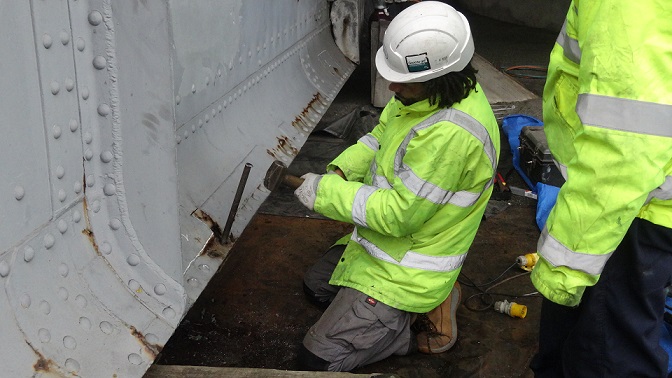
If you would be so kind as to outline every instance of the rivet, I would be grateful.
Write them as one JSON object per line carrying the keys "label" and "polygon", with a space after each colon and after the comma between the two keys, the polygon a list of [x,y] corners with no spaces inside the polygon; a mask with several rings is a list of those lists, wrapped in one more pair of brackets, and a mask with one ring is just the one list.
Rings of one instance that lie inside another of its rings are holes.
{"label": "rivet", "polygon": [[107,150],[101,153],[100,156],[101,161],[105,163],[109,163],[113,158],[113,154],[111,151]]}
{"label": "rivet", "polygon": [[65,366],[67,370],[73,373],[78,373],[80,369],[80,364],[75,360],[71,358],[67,358],[65,362]]}
{"label": "rivet", "polygon": [[99,327],[103,333],[108,334],[108,335],[112,333],[114,329],[114,328],[111,323],[107,322],[108,321],[104,321],[100,323]]}
{"label": "rivet", "polygon": [[105,195],[110,196],[114,195],[116,192],[116,187],[114,184],[110,183],[109,183],[104,186],[103,191]]}
{"label": "rivet", "polygon": [[58,82],[54,81],[53,80],[50,84],[51,93],[54,95],[56,95],[58,94],[60,90],[60,86]]}
{"label": "rivet", "polygon": [[24,249],[24,261],[27,262],[31,262],[34,257],[34,253],[35,253],[33,248],[29,246],[26,246]]}
{"label": "rivet", "polygon": [[77,121],[78,120],[72,119],[69,121],[69,125],[71,132],[75,132],[78,129],[79,125]]}
{"label": "rivet", "polygon": [[0,264],[0,277],[5,277],[9,274],[10,270],[9,264],[5,261],[1,261]]}
{"label": "rivet", "polygon": [[142,357],[139,355],[135,353],[132,353],[128,355],[128,358],[129,362],[135,365],[140,365],[142,362]]}
{"label": "rivet", "polygon": [[43,328],[42,328],[38,330],[38,336],[41,342],[43,343],[47,343],[50,341],[51,337],[50,333],[47,329]]}
{"label": "rivet", "polygon": [[58,296],[64,301],[66,301],[68,299],[69,295],[69,293],[67,289],[63,287],[60,287],[58,291]]}
{"label": "rivet", "polygon": [[164,295],[166,292],[166,288],[164,284],[157,284],[156,286],[155,284],[154,291],[155,293],[160,296]]}
{"label": "rivet", "polygon": [[68,274],[69,273],[69,269],[67,265],[65,264],[61,264],[58,269],[60,275],[65,278]]}
{"label": "rivet", "polygon": [[213,108],[211,111],[211,114],[213,118],[215,117],[217,112],[216,109]]}
{"label": "rivet", "polygon": [[208,273],[210,272],[210,268],[209,266],[205,264],[200,264],[198,268],[202,271],[206,273]]}
{"label": "rivet", "polygon": [[83,38],[79,37],[76,41],[76,47],[81,53],[85,48],[85,42]]}
{"label": "rivet", "polygon": [[150,344],[157,344],[159,341],[158,337],[155,335],[151,333],[146,333],[145,336],[146,341]]}
{"label": "rivet", "polygon": [[22,307],[26,309],[30,307],[31,303],[31,299],[29,295],[27,294],[23,294],[20,299],[20,303]]}
{"label": "rivet", "polygon": [[176,100],[176,105],[179,105],[181,101],[181,97],[178,95],[177,97],[176,95],[176,99],[175,102]]}
{"label": "rivet", "polygon": [[110,228],[115,231],[120,229],[122,225],[121,221],[119,219],[113,218],[109,223]]}
{"label": "rivet", "polygon": [[65,173],[64,168],[63,166],[59,165],[56,169],[56,175],[58,179],[62,179],[63,178]]}
{"label": "rivet", "polygon": [[84,140],[86,144],[90,144],[91,143],[93,138],[91,133],[89,132],[85,132],[83,136]]}
{"label": "rivet", "polygon": [[110,113],[111,109],[109,105],[105,104],[100,104],[97,109],[98,114],[104,117],[105,116],[106,116]]}
{"label": "rivet", "polygon": [[90,93],[89,94],[89,89],[87,87],[83,87],[81,91],[81,95],[83,100],[88,100]]}
{"label": "rivet", "polygon": [[60,137],[62,134],[62,130],[60,126],[56,125],[54,125],[53,128],[53,137],[56,139],[60,138]]}
{"label": "rivet", "polygon": [[75,183],[74,181],[73,188],[75,193],[78,194],[82,191],[82,183],[78,181],[76,181]]}
{"label": "rivet", "polygon": [[192,277],[193,278],[189,278],[187,281],[192,287],[196,287],[200,284],[199,283],[197,279]]}
{"label": "rivet", "polygon": [[67,196],[67,195],[65,191],[66,190],[60,189],[58,193],[58,198],[60,202],[64,202],[66,200]]}
{"label": "rivet", "polygon": [[128,283],[128,287],[133,291],[137,293],[140,293],[141,291],[141,285],[135,280],[131,279]]}
{"label": "rivet", "polygon": [[204,117],[205,122],[208,123],[210,119],[210,117],[207,113]]}
{"label": "rivet", "polygon": [[192,134],[193,133],[196,131],[196,126],[195,125],[191,125]]}
{"label": "rivet", "polygon": [[[81,219],[81,213],[79,211],[75,210],[72,215],[73,219],[74,222],[78,224]],[[80,186],[81,188],[81,183]]]}
{"label": "rivet", "polygon": [[101,202],[98,200],[94,200],[92,204],[92,211],[93,209],[94,213],[98,213],[100,211],[101,207]]}
{"label": "rivet", "polygon": [[41,301],[39,307],[43,314],[47,315],[50,313],[51,309],[50,304],[46,301],[42,300],[44,301]]}
{"label": "rivet", "polygon": [[100,250],[103,254],[108,255],[110,254],[112,249],[110,244],[106,242],[103,242],[100,246]]}
{"label": "rivet", "polygon": [[192,88],[191,89],[192,93],[195,93],[196,92],[196,88],[195,84],[192,84]]}
{"label": "rivet", "polygon": [[74,88],[74,81],[70,78],[66,78],[64,82],[65,83],[65,87],[68,92],[71,92]]}
{"label": "rivet", "polygon": [[96,69],[101,70],[106,67],[107,63],[106,59],[102,56],[98,55],[100,56],[96,56],[93,60],[93,65]]}
{"label": "rivet", "polygon": [[46,49],[48,49],[52,46],[53,42],[52,37],[48,34],[44,34],[42,39],[43,45]]}
{"label": "rivet", "polygon": [[204,123],[202,119],[199,119],[198,122],[198,126],[201,127],[202,127]]}
{"label": "rivet", "polygon": [[95,26],[99,25],[102,21],[103,19],[102,14],[98,11],[91,11],[88,16],[88,20],[91,25]]}
{"label": "rivet", "polygon": [[63,345],[67,348],[71,350],[73,350],[76,348],[77,344],[75,339],[71,336],[65,336],[63,340]]}
{"label": "rivet", "polygon": [[18,185],[17,185],[14,190],[14,195],[16,200],[21,200],[25,195],[25,190],[22,186]]}
{"label": "rivet", "polygon": [[90,330],[91,328],[91,321],[86,317],[80,317],[79,320],[79,324],[82,328],[86,330]]}
{"label": "rivet", "polygon": [[85,297],[81,295],[78,295],[75,299],[75,303],[77,304],[80,309],[84,309],[87,305],[87,301]]}
{"label": "rivet", "polygon": [[63,45],[67,45],[69,43],[70,39],[70,35],[64,30],[60,32],[60,39]]}
{"label": "rivet", "polygon": [[181,143],[181,139],[182,139],[180,135],[176,135],[175,139],[177,144],[180,144]]}
{"label": "rivet", "polygon": [[173,319],[176,315],[176,314],[175,310],[170,307],[166,307],[162,312],[163,316],[168,319]]}
{"label": "rivet", "polygon": [[84,153],[84,158],[88,161],[90,161],[91,160],[93,156],[93,152],[92,150],[87,148]]}
{"label": "rivet", "polygon": [[49,249],[53,247],[55,243],[55,238],[50,234],[48,234],[44,236],[43,241],[45,248]]}
{"label": "rivet", "polygon": [[67,232],[68,226],[67,222],[65,220],[61,219],[58,223],[58,228],[60,233],[63,234],[66,232]]}
{"label": "rivet", "polygon": [[138,255],[134,254],[130,254],[127,259],[127,263],[132,266],[136,266],[140,263],[140,259]]}
{"label": "rivet", "polygon": [[222,110],[222,105],[218,105],[218,112],[220,112],[221,114]]}

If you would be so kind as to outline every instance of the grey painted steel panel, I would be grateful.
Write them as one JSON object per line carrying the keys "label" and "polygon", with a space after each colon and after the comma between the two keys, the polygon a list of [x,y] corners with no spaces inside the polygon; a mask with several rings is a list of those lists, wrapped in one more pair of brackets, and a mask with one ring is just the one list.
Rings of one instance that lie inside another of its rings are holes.
{"label": "grey painted steel panel", "polygon": [[[99,0],[20,1],[0,0],[0,90],[7,94],[0,103],[0,120],[5,132],[1,146],[0,245],[0,320],[2,376],[142,376],[214,273],[269,192],[261,185],[266,171],[274,159],[291,162],[354,68],[333,41],[328,1],[265,0],[252,2],[203,0],[123,1]],[[220,246],[215,240],[226,221],[246,163],[253,165],[226,244]],[[353,13],[361,16],[362,1],[345,0]]]}

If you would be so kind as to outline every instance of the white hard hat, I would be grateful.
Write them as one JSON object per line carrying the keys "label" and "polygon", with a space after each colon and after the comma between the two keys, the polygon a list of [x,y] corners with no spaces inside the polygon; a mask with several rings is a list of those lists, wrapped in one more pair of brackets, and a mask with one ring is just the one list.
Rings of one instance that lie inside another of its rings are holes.
{"label": "white hard hat", "polygon": [[451,72],[462,71],[471,60],[474,52],[473,38],[467,19],[450,5],[437,1],[422,1],[407,8],[398,14],[390,23],[384,35],[383,45],[376,54],[375,63],[378,71],[382,77],[391,82],[403,83],[416,82],[424,82]]}

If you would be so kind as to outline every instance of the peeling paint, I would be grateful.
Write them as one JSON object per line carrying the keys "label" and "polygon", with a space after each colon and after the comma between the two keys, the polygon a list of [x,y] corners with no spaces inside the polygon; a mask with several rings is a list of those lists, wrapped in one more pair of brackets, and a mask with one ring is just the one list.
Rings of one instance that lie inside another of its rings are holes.
{"label": "peeling paint", "polygon": [[192,212],[192,216],[193,216],[205,223],[217,237],[222,234],[222,229],[214,219],[209,215],[200,209],[196,209],[196,210]]}
{"label": "peeling paint", "polygon": [[88,228],[86,228],[82,230],[82,234],[86,235],[91,243],[97,255],[102,256],[102,255],[95,240],[94,233]]}

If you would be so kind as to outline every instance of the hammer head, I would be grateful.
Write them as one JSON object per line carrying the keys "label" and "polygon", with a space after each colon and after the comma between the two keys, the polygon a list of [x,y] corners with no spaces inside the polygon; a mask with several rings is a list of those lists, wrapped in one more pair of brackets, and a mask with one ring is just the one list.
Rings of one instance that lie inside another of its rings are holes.
{"label": "hammer head", "polygon": [[287,166],[280,161],[277,160],[272,163],[267,172],[263,183],[266,188],[272,191],[276,189],[282,184],[285,177],[287,173]]}

